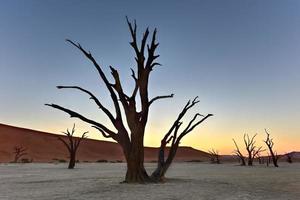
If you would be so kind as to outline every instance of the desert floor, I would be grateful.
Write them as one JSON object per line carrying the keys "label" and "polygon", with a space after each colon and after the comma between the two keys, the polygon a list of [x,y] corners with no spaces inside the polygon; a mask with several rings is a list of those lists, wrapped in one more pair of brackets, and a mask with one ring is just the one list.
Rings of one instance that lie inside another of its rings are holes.
{"label": "desert floor", "polygon": [[[160,184],[119,184],[123,179],[126,167],[124,163],[86,163],[78,164],[76,169],[72,170],[66,169],[66,163],[59,164],[0,164],[0,200],[51,200],[60,199],[69,200],[73,199],[83,200],[96,199],[101,200],[114,199],[146,200],[155,199],[175,200],[178,199],[199,200],[228,199],[232,200],[236,199],[243,200],[250,199],[295,200],[300,198],[300,163],[286,164],[288,163],[281,163],[279,168],[261,166],[247,167],[243,167],[232,164],[222,164],[218,165],[202,163],[174,163],[167,175],[169,178],[166,183]],[[156,166],[153,164],[147,164],[147,168],[151,170]]]}

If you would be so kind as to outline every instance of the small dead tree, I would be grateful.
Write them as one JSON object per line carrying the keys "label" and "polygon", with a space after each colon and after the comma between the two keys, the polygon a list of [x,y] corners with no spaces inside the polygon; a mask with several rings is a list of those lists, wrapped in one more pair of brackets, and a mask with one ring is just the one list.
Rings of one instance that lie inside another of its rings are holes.
{"label": "small dead tree", "polygon": [[59,140],[65,145],[69,152],[69,158],[70,158],[69,162],[68,169],[72,169],[75,167],[76,159],[76,153],[80,144],[82,140],[82,139],[87,138],[87,135],[85,135],[89,132],[84,132],[79,139],[73,136],[75,132],[75,125],[74,123],[71,133],[68,128],[67,131],[68,132],[61,132],[64,133],[66,135],[68,140],[66,141],[67,140],[61,137],[58,137],[58,141]]}
{"label": "small dead tree", "polygon": [[213,150],[208,150],[208,151],[210,155],[209,154],[211,161],[211,163],[218,164],[220,164],[220,156],[218,150],[212,149]]}
{"label": "small dead tree", "polygon": [[257,135],[256,133],[253,137],[250,138],[248,134],[244,134],[244,141],[246,149],[248,153],[248,166],[252,166],[253,165],[253,161],[256,156],[261,152],[265,151],[266,150],[262,150],[262,146],[258,147],[255,146],[256,141],[254,140]]}
{"label": "small dead tree", "polygon": [[263,164],[264,163],[264,159],[261,155],[260,153],[257,153],[256,157],[259,163],[259,164]]}
{"label": "small dead tree", "polygon": [[15,146],[14,149],[14,156],[15,154],[14,159],[13,163],[14,161],[14,163],[18,163],[19,160],[22,156],[27,155],[27,149],[21,146]]}
{"label": "small dead tree", "polygon": [[270,138],[270,134],[268,133],[266,129],[265,128],[265,132],[267,136],[266,140],[264,140],[264,141],[268,148],[270,153],[270,155],[272,159],[273,165],[276,167],[278,167],[278,163],[279,155],[277,155],[277,153],[273,151],[274,141],[273,143],[273,138]]}
{"label": "small dead tree", "polygon": [[233,152],[233,153],[237,154],[235,155],[239,157],[237,158],[239,158],[241,162],[241,166],[245,166],[246,164],[244,155],[241,153],[239,148],[235,140],[233,139],[232,139],[234,143],[236,148]]}
{"label": "small dead tree", "polygon": [[292,152],[284,154],[286,155],[286,160],[288,163],[292,163],[293,162],[292,160],[293,156],[293,153]]}

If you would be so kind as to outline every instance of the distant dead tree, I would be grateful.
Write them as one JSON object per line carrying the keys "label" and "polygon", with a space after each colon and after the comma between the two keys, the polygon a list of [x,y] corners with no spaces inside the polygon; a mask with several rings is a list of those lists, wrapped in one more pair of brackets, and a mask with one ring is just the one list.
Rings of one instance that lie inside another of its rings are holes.
{"label": "distant dead tree", "polygon": [[259,163],[260,164],[264,164],[264,159],[261,155],[260,153],[257,153],[256,157]]}
{"label": "distant dead tree", "polygon": [[293,153],[292,152],[284,154],[286,155],[286,160],[288,163],[292,163],[293,162],[292,160],[293,156]]}
{"label": "distant dead tree", "polygon": [[220,164],[220,156],[218,151],[214,149],[210,149],[212,150],[208,150],[209,155],[210,157],[211,163]]}
{"label": "distant dead tree", "polygon": [[27,149],[21,146],[15,146],[14,149],[14,153],[15,157],[14,155],[14,161],[12,162],[17,163],[22,156],[27,155]]}
{"label": "distant dead tree", "polygon": [[86,134],[89,132],[84,132],[81,136],[80,138],[75,137],[73,136],[75,132],[75,124],[74,124],[72,129],[71,132],[67,129],[67,132],[61,132],[64,133],[67,137],[67,141],[65,138],[59,137],[58,136],[58,140],[59,140],[65,145],[69,152],[69,162],[68,169],[72,169],[75,167],[76,159],[76,154],[79,146],[82,140],[83,139],[87,137]]}
{"label": "distant dead tree", "polygon": [[261,152],[265,151],[266,150],[262,150],[262,146],[258,147],[255,146],[256,140],[255,142],[255,137],[258,135],[256,134],[252,137],[250,138],[248,134],[244,134],[244,141],[246,149],[248,153],[248,166],[252,166],[253,165],[253,161],[256,156]]}
{"label": "distant dead tree", "polygon": [[[91,92],[79,86],[58,86],[57,89],[73,89],[78,90],[86,94],[96,103],[98,108],[107,116],[115,130],[110,129],[109,127],[100,122],[95,121],[86,117],[79,113],[56,104],[46,104],[46,105],[64,112],[68,114],[72,117],[77,118],[91,125],[95,128],[106,138],[111,138],[117,142],[121,147],[127,163],[127,169],[124,183],[139,183],[152,182],[153,180],[148,174],[144,166],[144,137],[151,105],[160,100],[173,97],[173,94],[168,95],[156,96],[150,99],[149,92],[149,83],[151,72],[161,65],[157,60],[159,56],[156,51],[159,44],[156,40],[157,31],[155,28],[148,41],[150,33],[148,27],[145,31],[140,42],[138,42],[136,22],[132,23],[127,19],[131,40],[130,45],[133,49],[135,56],[136,70],[131,69],[134,86],[131,92],[125,92],[118,70],[110,65],[111,74],[114,81],[111,82],[105,73],[102,66],[96,61],[91,52],[86,50],[78,43],[68,40],[66,41],[79,50],[95,67],[100,78],[104,82],[113,103],[113,109],[114,113],[102,104],[96,96]],[[181,139],[189,132],[206,119],[212,115],[208,114],[196,122],[196,117],[202,115],[196,114],[187,127],[177,138],[173,134],[171,150],[169,155],[167,161],[163,162],[163,172],[165,172],[176,153],[177,148]],[[160,149],[165,149],[165,142],[170,141],[169,136],[171,133],[176,134],[181,124],[180,120],[187,110],[197,102],[195,100],[193,103],[189,102],[187,107],[180,115],[180,119],[173,124],[170,130],[165,136]],[[162,160],[157,161],[162,163]]]}
{"label": "distant dead tree", "polygon": [[274,141],[273,143],[273,138],[270,138],[270,134],[268,133],[266,129],[265,128],[265,132],[267,136],[266,140],[264,140],[264,141],[268,148],[270,153],[270,155],[272,159],[273,165],[276,167],[278,167],[278,163],[279,155],[277,155],[277,153],[273,151]]}
{"label": "distant dead tree", "polygon": [[232,152],[236,154],[236,157],[237,155],[239,159],[240,159],[242,167],[243,166],[247,165],[246,164],[244,155],[242,154],[235,140],[233,139],[232,139],[234,143],[236,148],[236,149]]}

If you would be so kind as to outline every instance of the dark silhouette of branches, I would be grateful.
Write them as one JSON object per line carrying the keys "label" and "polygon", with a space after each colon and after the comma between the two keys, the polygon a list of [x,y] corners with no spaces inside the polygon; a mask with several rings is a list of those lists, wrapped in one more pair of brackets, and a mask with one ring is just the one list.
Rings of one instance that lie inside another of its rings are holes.
{"label": "dark silhouette of branches", "polygon": [[260,153],[257,153],[256,157],[259,163],[260,164],[264,164],[264,157],[262,157]]}
{"label": "dark silhouette of branches", "polygon": [[234,154],[235,152],[236,157],[237,155],[239,159],[240,159],[242,167],[243,166],[247,165],[246,164],[245,158],[243,154],[241,152],[235,140],[233,139],[232,139],[234,143],[236,148],[233,152]]}
{"label": "dark silhouette of branches", "polygon": [[14,161],[12,162],[17,163],[22,156],[27,155],[27,149],[21,146],[15,146],[14,149]]}
{"label": "dark silhouette of branches", "polygon": [[208,150],[208,152],[210,155],[211,163],[220,164],[220,156],[218,150],[212,149],[210,150]]}
{"label": "dark silhouette of branches", "polygon": [[284,154],[286,155],[286,160],[288,163],[292,163],[293,161],[293,153],[292,152]]}
{"label": "dark silhouette of branches", "polygon": [[268,133],[266,129],[265,128],[265,132],[267,136],[266,140],[264,140],[264,141],[268,148],[270,153],[270,155],[272,159],[273,165],[276,167],[278,167],[278,163],[279,155],[277,155],[277,153],[273,151],[274,141],[273,143],[273,138],[270,138],[270,134]]}
{"label": "dark silhouette of branches", "polygon": [[[156,181],[163,181],[165,176],[166,171],[167,171],[171,164],[176,154],[178,147],[180,143],[181,139],[194,129],[195,127],[199,125],[204,121],[211,116],[213,116],[212,114],[208,114],[204,116],[198,113],[195,114],[193,118],[189,121],[188,125],[181,131],[180,132],[180,128],[183,124],[182,119],[188,111],[198,103],[199,103],[198,98],[199,97],[195,97],[192,101],[190,99],[187,103],[178,116],[169,130],[161,141],[161,144],[159,149],[158,160],[158,164],[156,169],[152,174],[151,176],[152,180]],[[170,149],[167,158],[165,158],[165,152],[166,146],[169,142],[170,144]],[[197,118],[202,117],[199,119]]]}
{"label": "dark silhouette of branches", "polygon": [[64,133],[67,137],[67,141],[65,138],[59,137],[58,136],[58,140],[59,140],[65,145],[69,152],[69,156],[70,158],[69,162],[68,169],[72,169],[75,167],[76,159],[76,154],[79,146],[82,140],[82,139],[87,138],[87,135],[85,135],[89,132],[84,132],[79,139],[73,136],[75,132],[75,123],[72,128],[71,133],[68,128],[67,131],[68,132],[61,132]]}
{"label": "dark silhouette of branches", "polygon": [[256,140],[255,142],[255,138],[257,135],[256,133],[255,135],[251,137],[250,138],[248,134],[244,134],[244,141],[246,149],[248,153],[248,166],[252,166],[253,165],[253,161],[256,156],[261,152],[266,151],[262,149],[262,146],[258,147],[255,146]]}

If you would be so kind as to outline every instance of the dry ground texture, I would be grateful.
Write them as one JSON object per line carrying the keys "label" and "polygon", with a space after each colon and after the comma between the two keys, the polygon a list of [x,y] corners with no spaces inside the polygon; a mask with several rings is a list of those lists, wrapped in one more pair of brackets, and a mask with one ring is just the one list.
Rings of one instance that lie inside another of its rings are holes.
{"label": "dry ground texture", "polygon": [[[152,184],[138,185],[120,184],[124,177],[126,167],[124,163],[79,163],[76,169],[72,170],[66,169],[66,164],[0,164],[0,200],[53,200],[58,199],[71,200],[83,200],[96,199],[106,200],[110,199],[115,200],[119,199],[142,200],[158,199],[169,200],[185,199],[190,200],[211,200],[218,199],[227,200],[265,199],[274,200],[295,200],[300,198],[300,163],[286,164],[281,162],[279,168],[261,166],[247,167],[243,167],[232,164],[225,164],[217,165],[202,163],[174,163],[167,175],[169,178],[166,183],[160,184]],[[147,168],[154,168],[156,164],[147,164]]]}

